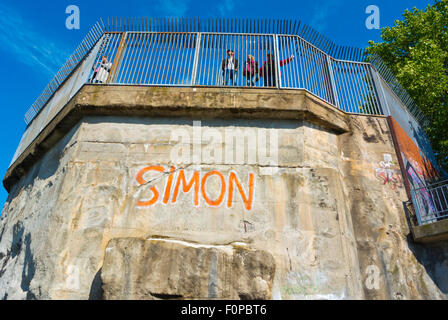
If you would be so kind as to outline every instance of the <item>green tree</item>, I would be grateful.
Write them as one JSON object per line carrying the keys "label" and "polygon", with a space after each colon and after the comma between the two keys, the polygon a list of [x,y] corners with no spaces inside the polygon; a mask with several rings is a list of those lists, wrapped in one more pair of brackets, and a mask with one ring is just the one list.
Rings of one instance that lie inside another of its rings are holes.
{"label": "green tree", "polygon": [[381,35],[383,42],[377,44],[369,40],[368,55],[376,54],[380,56],[430,121],[427,131],[428,136],[437,155],[439,163],[446,169],[448,168],[448,32],[447,28],[448,22],[448,0],[440,0],[429,6],[424,10],[420,10],[414,7],[411,11],[406,10],[403,15],[403,20],[396,20],[393,27],[382,28]]}

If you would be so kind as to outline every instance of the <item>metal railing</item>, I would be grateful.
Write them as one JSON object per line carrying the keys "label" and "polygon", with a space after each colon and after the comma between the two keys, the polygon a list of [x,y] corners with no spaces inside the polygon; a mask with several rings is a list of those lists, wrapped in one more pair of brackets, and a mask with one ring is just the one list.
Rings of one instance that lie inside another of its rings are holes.
{"label": "metal railing", "polygon": [[[361,49],[337,45],[305,24],[295,20],[245,19],[155,18],[108,18],[106,25],[101,18],[25,115],[25,121],[28,126],[90,52],[100,44],[100,49],[88,81],[94,83],[177,86],[225,86],[229,84],[239,87],[272,87],[280,89],[305,89],[345,112],[356,113],[390,115],[388,103],[378,79],[380,75],[405,107],[406,111],[424,127],[428,122],[412,100],[378,56],[374,56],[369,63],[359,62],[365,58],[365,52]],[[239,72],[230,80],[228,74],[222,72],[221,64],[227,49],[232,49],[239,62]],[[95,77],[95,71],[101,70],[102,56],[106,56],[112,64],[100,78]],[[257,63],[256,71],[246,72],[246,60],[250,54]],[[273,63],[266,63],[269,52],[273,57]]]}
{"label": "metal railing", "polygon": [[69,77],[71,74],[93,48],[99,39],[103,36],[104,30],[104,25],[101,20],[94,25],[80,44],[73,53],[59,70],[36,100],[25,114],[24,118],[26,123],[29,124],[37,115],[40,111],[47,103],[52,96]]}
{"label": "metal railing", "polygon": [[448,218],[448,180],[437,183],[413,189],[411,191],[412,200],[414,207],[418,223],[418,225],[422,225],[436,222]]}
{"label": "metal railing", "polygon": [[[266,87],[282,89],[305,89],[331,104],[347,112],[370,114],[384,114],[379,99],[371,65],[366,63],[334,59],[318,48],[298,36],[290,35],[198,32],[155,32],[134,31],[105,33],[101,39],[101,46],[89,79],[89,83],[100,83],[130,85],[178,86],[251,87],[255,88]],[[227,50],[232,50],[234,54],[236,72],[227,72]],[[101,79],[97,76],[103,66],[103,57],[107,57],[107,61],[112,66],[103,70]]]}

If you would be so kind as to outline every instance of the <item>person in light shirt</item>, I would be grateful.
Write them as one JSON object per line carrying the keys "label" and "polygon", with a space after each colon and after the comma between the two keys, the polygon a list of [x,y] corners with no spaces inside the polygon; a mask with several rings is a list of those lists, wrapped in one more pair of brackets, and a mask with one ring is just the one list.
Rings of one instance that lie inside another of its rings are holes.
{"label": "person in light shirt", "polygon": [[238,71],[239,65],[238,61],[234,56],[234,52],[230,49],[226,51],[228,56],[227,58],[222,60],[221,66],[222,74],[223,74],[224,84],[227,86],[234,86],[235,84],[235,80],[237,79],[238,75]]}
{"label": "person in light shirt", "polygon": [[112,67],[112,63],[108,60],[107,56],[103,56],[103,57],[100,64],[95,70],[93,76],[93,83],[104,83],[106,82],[109,75],[110,70]]}

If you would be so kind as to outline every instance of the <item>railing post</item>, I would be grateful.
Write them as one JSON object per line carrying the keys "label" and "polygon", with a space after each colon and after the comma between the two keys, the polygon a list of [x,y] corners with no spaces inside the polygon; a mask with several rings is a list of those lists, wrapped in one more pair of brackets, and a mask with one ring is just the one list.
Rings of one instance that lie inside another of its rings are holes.
{"label": "railing post", "polygon": [[123,32],[120,41],[114,60],[112,68],[109,76],[107,80],[107,83],[113,83],[116,81],[116,77],[117,71],[122,62],[123,51],[125,46],[127,36],[127,32]]}
{"label": "railing post", "polygon": [[198,66],[199,57],[201,46],[201,33],[197,33],[196,45],[195,52],[194,60],[193,65],[192,75],[191,84],[193,87],[196,83],[196,79]]}
{"label": "railing post", "polygon": [[418,224],[419,226],[422,225],[420,209],[419,203],[415,194],[415,189],[411,190],[411,196],[414,209],[415,213],[417,217]]}
{"label": "railing post", "polygon": [[276,85],[279,90],[282,86],[280,72],[280,59],[278,41],[278,36],[277,34],[273,36],[274,42],[274,58],[276,62],[275,65],[276,73],[275,71],[276,77]]}
{"label": "railing post", "polygon": [[334,102],[336,107],[340,108],[336,86],[332,64],[329,56],[327,54],[326,56],[326,60],[328,71],[330,78],[331,89]]}
{"label": "railing post", "polygon": [[376,96],[377,96],[378,100],[379,103],[382,110],[381,111],[387,116],[391,116],[390,108],[386,99],[383,87],[380,80],[378,72],[375,70],[371,64],[369,64],[369,70],[371,77],[372,78]]}

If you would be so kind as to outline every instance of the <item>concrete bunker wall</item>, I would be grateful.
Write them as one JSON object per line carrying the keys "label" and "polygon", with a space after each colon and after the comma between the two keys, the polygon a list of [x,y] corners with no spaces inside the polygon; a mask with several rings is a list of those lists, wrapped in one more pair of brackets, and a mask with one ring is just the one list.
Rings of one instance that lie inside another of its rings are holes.
{"label": "concrete bunker wall", "polygon": [[[384,299],[447,298],[448,286],[445,276],[448,266],[448,251],[446,243],[435,245],[416,245],[411,242],[403,202],[407,200],[386,118],[325,113],[326,107],[304,92],[287,94],[253,91],[242,98],[245,92],[234,91],[224,96],[220,91],[193,92],[150,89],[135,89],[148,101],[158,101],[171,95],[184,93],[183,99],[176,102],[215,108],[217,118],[194,113],[190,117],[179,108],[172,108],[168,116],[139,116],[119,115],[127,108],[118,102],[115,114],[106,115],[108,103],[98,101],[112,96],[99,95],[98,88],[85,88],[74,103],[80,105],[84,102],[87,110],[101,107],[100,114],[83,114],[62,137],[43,154],[12,187],[3,211],[0,233],[0,297],[11,298],[86,299],[91,298],[172,298],[345,299]],[[226,157],[229,140],[197,140],[198,121],[200,121],[200,135],[225,137],[228,128],[248,137],[242,159]],[[173,163],[172,151],[201,149],[202,158],[184,157],[182,163]],[[270,149],[273,135],[278,146],[278,165],[272,166],[259,150]],[[244,100],[248,114],[241,118],[217,107],[227,105],[239,111],[238,99]],[[183,190],[181,174],[188,180],[198,178],[189,190]],[[213,99],[195,104],[195,94]],[[127,107],[141,110],[141,104],[132,106],[135,96]],[[250,109],[251,104],[259,107],[257,111]]]}

